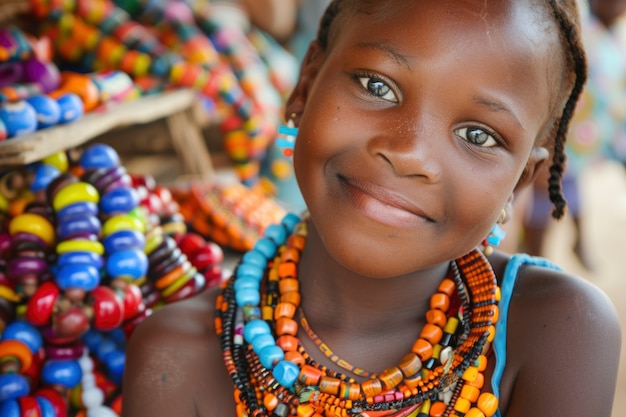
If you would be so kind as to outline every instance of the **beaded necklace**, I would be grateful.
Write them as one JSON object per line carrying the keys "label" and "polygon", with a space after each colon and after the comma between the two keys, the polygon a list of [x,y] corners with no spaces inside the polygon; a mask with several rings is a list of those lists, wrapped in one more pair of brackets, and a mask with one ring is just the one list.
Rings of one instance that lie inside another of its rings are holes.
{"label": "beaded necklace", "polygon": [[[484,379],[482,373],[488,364],[486,354],[494,337],[498,311],[499,290],[491,266],[480,251],[476,250],[450,263],[451,276],[443,279],[436,293],[431,296],[425,324],[411,350],[397,363],[359,383],[354,378],[317,364],[305,350],[297,337],[299,327],[295,317],[301,301],[297,276],[297,265],[305,243],[307,224],[293,214],[288,214],[279,225],[268,226],[264,237],[258,240],[253,249],[244,255],[232,278],[224,283],[216,304],[215,328],[221,344],[225,366],[234,383],[237,417],[293,416],[304,417],[411,417],[444,416],[489,417],[495,414],[499,400],[491,393],[482,391]],[[329,358],[358,376],[366,376],[367,372],[353,367],[335,355]]]}

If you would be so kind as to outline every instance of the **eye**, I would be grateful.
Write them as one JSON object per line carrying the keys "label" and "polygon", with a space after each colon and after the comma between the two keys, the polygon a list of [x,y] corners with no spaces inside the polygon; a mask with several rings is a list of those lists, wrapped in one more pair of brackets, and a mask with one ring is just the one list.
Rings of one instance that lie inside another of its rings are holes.
{"label": "eye", "polygon": [[363,88],[364,88],[371,94],[376,97],[392,102],[397,103],[398,99],[395,94],[391,87],[384,81],[379,78],[374,77],[370,76],[359,76],[358,79]]}
{"label": "eye", "polygon": [[472,144],[477,146],[484,147],[490,147],[497,146],[498,144],[497,140],[490,134],[483,129],[476,127],[466,127],[455,130],[456,134]]}

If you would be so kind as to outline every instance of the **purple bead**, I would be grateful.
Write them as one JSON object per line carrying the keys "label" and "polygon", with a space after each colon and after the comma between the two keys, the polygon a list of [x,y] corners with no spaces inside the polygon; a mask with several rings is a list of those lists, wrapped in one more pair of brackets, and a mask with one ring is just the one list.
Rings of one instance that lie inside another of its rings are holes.
{"label": "purple bead", "polygon": [[84,346],[81,344],[74,345],[69,345],[61,346],[49,345],[45,347],[46,358],[51,359],[60,360],[64,360],[77,359],[81,357],[84,351]]}
{"label": "purple bead", "polygon": [[61,79],[59,70],[54,62],[44,62],[34,58],[26,60],[22,65],[23,67],[23,76],[25,81],[39,84],[45,94],[57,89],[60,85]]}
{"label": "purple bead", "polygon": [[42,379],[45,384],[54,385],[58,384],[67,388],[71,389],[78,385],[82,377],[82,373],[79,365],[76,360],[47,360],[42,367],[41,375]]}
{"label": "purple bead", "polygon": [[21,64],[17,62],[1,63],[0,66],[0,88],[8,85],[15,84],[19,83],[22,77],[23,71]]}
{"label": "purple bead", "polygon": [[7,273],[12,279],[17,280],[25,276],[30,274],[38,276],[47,269],[48,266],[46,260],[40,258],[30,257],[22,257],[8,261],[7,266]]}

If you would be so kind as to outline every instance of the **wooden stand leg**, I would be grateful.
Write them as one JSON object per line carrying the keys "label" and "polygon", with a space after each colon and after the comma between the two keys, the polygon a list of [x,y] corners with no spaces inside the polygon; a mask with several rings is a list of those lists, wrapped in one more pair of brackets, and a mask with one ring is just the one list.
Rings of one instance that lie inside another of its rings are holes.
{"label": "wooden stand leg", "polygon": [[198,126],[194,119],[191,109],[188,109],[168,116],[166,120],[170,136],[174,147],[183,162],[185,172],[192,175],[197,175],[203,177],[210,176],[214,173],[209,152],[205,144],[204,139]]}

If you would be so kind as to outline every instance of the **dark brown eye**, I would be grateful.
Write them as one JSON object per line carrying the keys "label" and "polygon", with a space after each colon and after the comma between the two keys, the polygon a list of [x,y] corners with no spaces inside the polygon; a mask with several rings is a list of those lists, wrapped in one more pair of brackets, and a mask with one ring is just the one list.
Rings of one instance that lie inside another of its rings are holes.
{"label": "dark brown eye", "polygon": [[492,147],[498,144],[492,135],[488,133],[484,130],[480,128],[474,127],[456,129],[455,132],[456,134],[472,144],[483,147]]}
{"label": "dark brown eye", "polygon": [[397,98],[395,94],[389,85],[383,80],[372,77],[358,77],[361,84],[369,93],[376,97],[382,98],[382,99],[393,102],[398,102]]}

